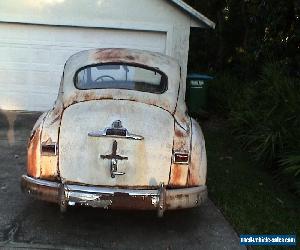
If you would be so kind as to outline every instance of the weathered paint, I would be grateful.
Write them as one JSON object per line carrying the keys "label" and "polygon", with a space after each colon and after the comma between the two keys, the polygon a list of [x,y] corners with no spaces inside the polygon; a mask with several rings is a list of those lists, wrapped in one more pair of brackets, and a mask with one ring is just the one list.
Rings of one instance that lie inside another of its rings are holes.
{"label": "weathered paint", "polygon": [[[63,109],[60,96],[59,96],[53,109],[46,114],[43,125],[43,130],[41,136],[41,144],[46,145],[57,144],[57,151],[59,150],[58,145],[59,141],[59,132],[61,120]],[[41,154],[41,158],[40,177],[44,179],[53,180],[59,178],[58,159],[59,156],[58,151],[56,155],[47,155]]]}
{"label": "weathered paint", "polygon": [[[190,128],[190,119],[185,119],[183,124],[183,127],[176,122],[174,124],[174,130],[175,134],[173,142],[173,153],[176,152],[190,154],[191,129]],[[170,175],[169,186],[174,187],[179,187],[186,186],[187,182],[189,164],[177,164],[173,162],[172,163]],[[186,130],[184,128],[185,126]]]}
{"label": "weathered paint", "polygon": [[181,187],[186,186],[188,173],[188,169],[189,165],[185,164],[175,164],[173,163],[171,167],[170,177],[169,184],[170,187]]}
{"label": "weathered paint", "polygon": [[40,177],[40,162],[41,154],[40,149],[41,145],[40,142],[40,138],[41,136],[43,123],[47,113],[43,113],[36,122],[31,132],[31,135],[28,142],[27,155],[27,172],[29,176],[36,177]]}
{"label": "weathered paint", "polygon": [[[172,154],[174,130],[174,120],[172,115],[163,109],[143,103],[125,100],[93,100],[72,105],[65,110],[62,119],[59,142],[59,167],[61,177],[67,182],[85,183],[89,185],[128,186],[158,186],[161,182],[168,183]],[[89,132],[99,131],[111,126],[112,123],[118,120],[122,121],[122,125],[131,133],[142,136],[144,140],[132,140],[124,138],[98,137],[89,137]],[[117,140],[117,154],[129,158],[126,160],[118,161],[118,171],[126,173],[125,175],[111,178],[110,167],[111,161],[101,158],[100,155],[108,155],[112,153],[113,140]]]}
{"label": "weathered paint", "polygon": [[40,145],[40,135],[41,133],[40,129],[36,129],[33,133],[33,136],[30,141],[28,146],[27,157],[27,172],[29,176],[35,177],[39,177],[40,175],[40,149],[39,151]]}
{"label": "weathered paint", "polygon": [[54,109],[48,112],[43,113],[38,120],[35,125],[32,131],[32,135],[29,141],[28,146],[27,169],[29,176],[31,176],[50,180],[54,180],[59,177],[58,166],[58,155],[44,155],[41,150],[43,145],[51,144],[58,142],[58,137],[60,122],[61,115],[63,110],[61,105],[59,105],[59,100]]}
{"label": "weathered paint", "polygon": [[167,206],[166,210],[173,210],[178,209],[191,208],[196,207],[200,205],[206,200],[207,196],[207,191],[205,186],[200,186],[193,188],[177,189],[169,190],[168,193],[166,201]]}
{"label": "weathered paint", "polygon": [[205,144],[204,136],[200,127],[196,120],[192,119],[192,137],[191,144],[192,142],[191,151],[191,164],[189,170],[188,182],[188,186],[192,186],[205,185],[206,181],[207,167],[207,162]]}
{"label": "weathered paint", "polygon": [[57,156],[43,156],[41,157],[41,161],[40,178],[41,178],[49,180],[54,180],[58,178],[58,169],[57,164],[58,160]]}
{"label": "weathered paint", "polygon": [[191,128],[190,119],[189,119],[183,123],[178,124],[180,123],[175,122],[174,126],[174,130],[175,134],[174,141],[173,150],[177,152],[185,152],[189,153],[190,149],[191,130]]}
{"label": "weathered paint", "polygon": [[[63,89],[63,103],[65,108],[77,102],[81,102],[89,100],[114,99],[117,100],[131,100],[160,107],[173,114],[175,111],[177,103],[177,99],[180,83],[180,71],[178,63],[172,58],[160,54],[138,50],[120,49],[97,49],[80,52],[74,55],[66,62]],[[140,65],[146,65],[151,68],[157,68],[166,74],[168,78],[168,90],[160,95],[151,93],[120,89],[104,89],[82,90],[77,89],[74,85],[74,76],[79,69],[87,65],[91,65],[105,63],[109,63],[112,62],[116,62]],[[184,104],[184,98],[178,100],[179,104],[180,105]]]}
{"label": "weathered paint", "polygon": [[[195,120],[189,118],[186,112],[186,107],[183,94],[184,84],[180,77],[178,64],[172,59],[163,55],[144,51],[121,49],[102,49],[86,51],[79,53],[70,58],[66,65],[58,97],[53,109],[42,116],[34,127],[35,132],[29,144],[28,156],[28,175],[46,180],[57,180],[68,186],[78,184],[79,189],[87,185],[113,189],[117,187],[126,188],[130,187],[135,190],[156,190],[161,183],[165,183],[169,193],[166,201],[167,209],[177,209],[197,206],[205,194],[199,188],[205,187],[206,175],[206,160],[205,143],[201,129]],[[107,62],[117,62],[132,63],[157,68],[168,75],[168,90],[160,95],[143,92],[111,89],[101,90],[79,90],[74,87],[73,79],[75,72],[83,66]],[[87,199],[85,205],[115,208],[125,208],[150,209],[156,207],[159,197],[135,196],[128,197],[124,194],[111,197],[101,196],[100,202],[97,197],[91,201]],[[97,137],[89,136],[90,132],[99,131],[109,127],[115,120],[121,120],[125,128],[131,133],[142,136],[143,140],[132,140],[124,138]],[[110,161],[101,159],[100,155],[107,155],[111,154],[113,140],[117,142],[118,148],[116,153],[126,160],[118,162],[118,170],[126,174],[115,178],[110,178]],[[186,164],[180,164],[173,161],[172,157],[175,152],[188,154],[190,158]],[[58,145],[58,154],[41,154],[41,145]],[[46,188],[46,191],[36,190],[38,196],[42,196],[44,191],[56,197],[56,191],[52,188]]]}

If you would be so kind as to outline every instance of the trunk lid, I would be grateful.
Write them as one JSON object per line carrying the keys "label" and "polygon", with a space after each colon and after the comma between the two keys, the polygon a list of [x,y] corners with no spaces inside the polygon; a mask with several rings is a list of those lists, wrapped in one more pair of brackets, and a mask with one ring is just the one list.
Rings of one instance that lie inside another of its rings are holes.
{"label": "trunk lid", "polygon": [[[59,168],[62,179],[66,182],[76,183],[88,185],[130,187],[157,187],[161,182],[168,183],[171,161],[173,144],[174,128],[174,118],[170,113],[158,107],[128,100],[101,100],[99,101],[90,101],[78,103],[69,107],[64,111],[60,130],[59,143]],[[118,168],[116,172],[125,173],[124,175],[117,175],[113,179],[111,170],[112,164]],[[118,129],[122,125],[123,129]]]}

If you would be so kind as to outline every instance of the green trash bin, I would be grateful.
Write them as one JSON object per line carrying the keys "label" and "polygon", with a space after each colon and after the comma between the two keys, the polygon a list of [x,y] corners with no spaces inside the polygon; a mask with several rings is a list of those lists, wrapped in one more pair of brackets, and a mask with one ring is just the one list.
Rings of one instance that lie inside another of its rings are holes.
{"label": "green trash bin", "polygon": [[207,75],[196,73],[189,73],[187,77],[186,101],[188,108],[189,114],[200,114],[207,109],[207,99],[208,85],[208,81],[212,80],[214,78],[212,77]]}

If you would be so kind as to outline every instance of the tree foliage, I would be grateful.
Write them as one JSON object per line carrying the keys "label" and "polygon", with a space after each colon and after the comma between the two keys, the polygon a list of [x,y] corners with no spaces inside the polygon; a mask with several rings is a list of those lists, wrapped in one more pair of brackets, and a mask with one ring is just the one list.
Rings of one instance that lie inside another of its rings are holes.
{"label": "tree foliage", "polygon": [[216,22],[216,30],[192,30],[191,35],[189,71],[209,72],[216,76],[215,80],[209,83],[209,102],[210,110],[228,119],[231,130],[246,151],[250,153],[253,160],[258,164],[270,170],[282,179],[286,179],[288,186],[300,193],[300,91],[300,0],[213,0],[209,1],[197,0],[187,0],[189,4]]}
{"label": "tree foliage", "polygon": [[279,61],[288,66],[291,74],[299,76],[300,60],[300,1],[296,0],[214,0],[207,1],[201,0],[186,0],[186,2],[215,22],[216,26],[216,30],[193,30],[191,34],[191,50],[189,67],[191,70],[210,71],[221,71],[229,69],[238,74],[250,77],[258,71],[264,62],[272,60]]}

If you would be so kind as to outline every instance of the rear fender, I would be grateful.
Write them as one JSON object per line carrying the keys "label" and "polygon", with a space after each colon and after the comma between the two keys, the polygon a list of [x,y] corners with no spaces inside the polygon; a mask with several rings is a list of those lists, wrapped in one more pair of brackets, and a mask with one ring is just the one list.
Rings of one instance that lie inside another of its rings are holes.
{"label": "rear fender", "polygon": [[[176,152],[177,153],[181,153],[190,155],[190,151],[191,131],[190,127],[191,127],[190,119],[186,119],[183,126],[176,121],[176,118],[175,120],[174,127],[174,131],[173,152],[173,157]],[[174,156],[173,158],[172,156],[172,161],[170,173],[169,186],[172,187],[182,187],[186,186],[187,182],[189,167],[189,162],[181,164],[175,163],[174,160]]]}
{"label": "rear fender", "polygon": [[41,135],[41,150],[40,163],[41,161],[40,168],[40,178],[50,180],[54,180],[59,179],[58,156],[58,149],[59,131],[61,120],[63,110],[61,105],[56,105],[47,115],[45,118]]}
{"label": "rear fender", "polygon": [[189,169],[188,182],[188,186],[195,186],[204,185],[206,184],[207,164],[207,160],[204,137],[201,129],[199,125],[196,120],[192,119],[192,128],[191,149],[191,160]]}
{"label": "rear fender", "polygon": [[47,112],[42,114],[36,122],[31,132],[31,134],[28,142],[27,153],[27,174],[32,177],[39,178],[40,176],[41,155],[40,148],[40,141],[42,130],[43,125]]}

